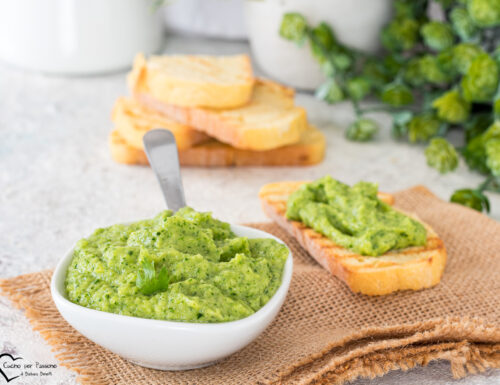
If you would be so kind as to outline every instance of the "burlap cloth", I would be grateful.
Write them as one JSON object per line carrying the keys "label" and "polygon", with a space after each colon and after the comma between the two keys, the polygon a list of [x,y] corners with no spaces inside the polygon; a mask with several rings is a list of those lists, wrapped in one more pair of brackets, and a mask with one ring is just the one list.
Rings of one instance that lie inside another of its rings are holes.
{"label": "burlap cloth", "polygon": [[288,297],[277,319],[254,343],[214,366],[190,371],[168,372],[146,369],[130,363],[84,338],[61,318],[52,301],[49,290],[50,270],[3,280],[0,286],[17,307],[22,308],[35,329],[52,345],[61,364],[77,372],[80,383],[87,384],[253,384],[275,383],[298,384],[339,384],[359,376],[375,377],[395,369],[406,369],[438,359],[448,360],[454,377],[460,377],[500,365],[500,224],[470,209],[440,201],[422,186],[396,193],[396,206],[416,213],[433,227],[444,240],[448,253],[448,260],[442,281],[437,287],[417,292],[403,292],[381,297],[370,297],[353,293],[342,283],[320,267],[283,231],[274,224],[265,223],[252,226],[276,235],[288,243],[294,255],[294,273]]}

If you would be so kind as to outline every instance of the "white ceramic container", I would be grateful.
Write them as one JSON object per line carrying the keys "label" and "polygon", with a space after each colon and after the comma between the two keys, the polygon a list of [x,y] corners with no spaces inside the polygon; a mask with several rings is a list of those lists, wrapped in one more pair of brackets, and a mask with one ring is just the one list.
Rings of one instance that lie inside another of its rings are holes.
{"label": "white ceramic container", "polygon": [[160,13],[153,10],[152,0],[0,0],[0,60],[25,69],[57,74],[76,75],[98,74],[128,68],[137,52],[152,53],[160,49],[162,41],[162,22]]}
{"label": "white ceramic container", "polygon": [[176,33],[188,34],[229,39],[246,39],[246,32],[244,21],[243,4],[245,0],[169,0],[163,10],[164,17],[167,29]]}
{"label": "white ceramic container", "polygon": [[[73,303],[67,300],[64,283],[67,269],[73,255],[73,249],[58,263],[51,282],[51,293],[58,310],[66,321],[82,334],[94,342],[127,359],[142,366],[163,370],[181,370],[207,366],[241,349],[255,339],[272,321],[278,313],[286,297],[292,276],[293,260],[290,252],[286,262],[281,285],[267,304],[251,316],[240,320],[225,323],[203,324],[155,320],[120,315],[89,309]],[[281,240],[267,233],[243,226],[232,225],[233,233],[250,238],[272,238],[283,244]]]}
{"label": "white ceramic container", "polygon": [[245,18],[253,55],[261,69],[268,75],[285,84],[302,89],[314,89],[324,81],[324,77],[317,63],[313,58],[307,44],[301,47],[284,39],[279,36],[279,29],[283,15],[288,12],[298,12],[304,15],[310,24],[315,25],[323,20],[332,26],[339,41],[357,49],[368,52],[376,52],[379,48],[379,32],[389,19],[391,15],[392,0],[245,0]]}

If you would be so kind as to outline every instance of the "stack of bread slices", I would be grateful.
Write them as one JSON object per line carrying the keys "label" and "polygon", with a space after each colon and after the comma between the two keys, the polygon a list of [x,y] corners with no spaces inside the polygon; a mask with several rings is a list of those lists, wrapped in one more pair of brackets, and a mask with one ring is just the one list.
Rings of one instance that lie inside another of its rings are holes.
{"label": "stack of bread slices", "polygon": [[254,78],[250,61],[247,55],[225,56],[192,56],[188,55],[154,56],[147,59],[139,53],[127,78],[131,96],[119,98],[114,106],[112,117],[114,128],[110,136],[110,144],[113,160],[127,164],[147,164],[147,159],[143,150],[142,136],[151,129],[162,128],[170,130],[176,138],[181,165],[206,167],[229,166],[265,166],[310,165],[318,163],[323,159],[325,150],[325,139],[320,131],[308,123],[305,109],[295,105],[293,90],[271,81]]}

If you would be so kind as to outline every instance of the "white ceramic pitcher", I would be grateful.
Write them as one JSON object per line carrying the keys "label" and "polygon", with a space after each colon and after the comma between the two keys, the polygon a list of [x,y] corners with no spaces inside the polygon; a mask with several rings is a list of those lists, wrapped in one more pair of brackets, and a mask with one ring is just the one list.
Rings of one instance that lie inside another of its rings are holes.
{"label": "white ceramic pitcher", "polygon": [[161,15],[153,8],[153,0],[0,0],[0,60],[22,68],[56,74],[81,75],[104,73],[130,67],[134,56],[138,52],[149,54],[159,50],[162,40],[162,28]]}

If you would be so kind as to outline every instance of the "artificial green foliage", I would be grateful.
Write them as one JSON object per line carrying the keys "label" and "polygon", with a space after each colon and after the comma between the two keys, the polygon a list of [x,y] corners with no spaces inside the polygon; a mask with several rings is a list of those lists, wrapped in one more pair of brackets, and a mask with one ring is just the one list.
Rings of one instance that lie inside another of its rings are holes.
{"label": "artificial green foliage", "polygon": [[453,31],[450,25],[442,22],[435,21],[431,21],[421,26],[420,32],[423,38],[424,42],[431,50],[440,51],[444,50],[451,47],[453,45],[454,39]]}
{"label": "artificial green foliage", "polygon": [[488,129],[493,123],[493,119],[490,113],[477,113],[472,116],[464,125],[465,131],[465,142],[468,143],[475,138],[480,135]]}
{"label": "artificial green foliage", "polygon": [[[281,35],[295,43],[309,42],[314,56],[328,79],[318,90],[317,96],[331,104],[347,100],[353,103],[356,119],[346,130],[347,138],[360,141],[371,140],[379,128],[367,115],[375,110],[388,112],[392,117],[392,135],[395,139],[413,142],[431,142],[426,151],[429,164],[443,172],[453,170],[458,163],[458,155],[462,156],[469,168],[485,175],[486,180],[479,188],[465,189],[453,199],[480,210],[487,209],[485,192],[500,192],[500,177],[497,172],[498,168],[497,142],[491,139],[500,139],[500,0],[393,0],[393,17],[381,31],[380,38],[384,50],[381,54],[371,55],[349,47],[336,39],[334,31],[323,23],[311,26],[302,16],[294,13],[285,15],[280,31]],[[443,7],[439,20],[430,19],[428,9],[430,5]],[[375,97],[381,102],[381,106],[369,107],[362,102],[368,97]],[[454,146],[446,140],[452,131]]]}
{"label": "artificial green foliage", "polygon": [[332,30],[328,24],[324,23],[320,23],[319,25],[311,30],[311,38],[310,43],[313,56],[321,63],[325,62],[328,58],[325,54],[332,49],[335,43],[335,38]]}
{"label": "artificial green foliage", "polygon": [[453,46],[453,65],[457,72],[463,75],[467,73],[471,64],[476,58],[476,57],[485,52],[477,44],[469,43],[461,43]]}
{"label": "artificial green foliage", "polygon": [[408,134],[408,127],[409,123],[413,118],[414,115],[412,111],[406,110],[401,110],[403,111],[394,112],[392,116],[393,117],[392,134],[393,138],[398,139],[402,138]]}
{"label": "artificial green foliage", "polygon": [[372,139],[379,129],[378,124],[374,120],[366,118],[361,118],[354,122],[347,128],[346,133],[346,137],[351,140],[363,142],[368,141]]}
{"label": "artificial green foliage", "polygon": [[451,10],[450,15],[450,20],[452,24],[454,30],[459,37],[463,41],[469,41],[475,38],[477,35],[478,30],[468,12],[465,7],[457,6]]}
{"label": "artificial green foliage", "polygon": [[422,76],[426,82],[435,85],[442,85],[446,83],[450,80],[450,74],[445,72],[445,71],[440,65],[437,56],[430,54],[426,54],[420,58],[419,62],[420,69]]}
{"label": "artificial green foliage", "polygon": [[442,125],[442,123],[434,114],[430,113],[423,113],[423,114],[415,116],[409,121],[408,126],[408,138],[410,142],[426,142],[438,133],[439,130]]}
{"label": "artificial green foliage", "polygon": [[395,82],[387,85],[383,88],[381,94],[381,98],[383,102],[392,106],[398,107],[410,104],[414,101],[413,95],[409,87],[404,84],[400,82]]}
{"label": "artificial green foliage", "polygon": [[307,30],[308,28],[306,19],[301,15],[297,13],[288,13],[284,15],[283,20],[281,24],[279,32],[282,37],[288,40],[290,40],[296,43],[302,43],[306,38]]}
{"label": "artificial green foliage", "polygon": [[419,25],[418,21],[414,19],[401,17],[394,20],[387,26],[383,29],[381,38],[383,44],[388,50],[395,51],[411,50],[416,44],[418,40],[419,30]]}
{"label": "artificial green foliage", "polygon": [[[448,9],[449,8],[454,4],[454,0],[435,0],[436,2],[441,4],[444,9]],[[467,0],[462,0],[465,1]]]}
{"label": "artificial green foliage", "polygon": [[372,84],[368,78],[363,76],[359,76],[348,79],[346,85],[348,94],[352,100],[357,101],[364,99],[370,92],[372,87]]}
{"label": "artificial green foliage", "polygon": [[463,78],[462,79],[461,85],[465,99],[474,102],[487,102],[491,100],[497,89],[499,79],[498,64],[493,60],[489,54],[485,53],[479,55],[473,60]]}
{"label": "artificial green foliage", "polygon": [[437,55],[436,58],[438,66],[442,71],[446,73],[449,81],[453,81],[458,74],[459,74],[455,65],[454,60],[454,47],[451,47],[445,50],[444,50]]}
{"label": "artificial green foliage", "polygon": [[390,74],[388,74],[386,69],[383,63],[373,58],[369,58],[364,61],[362,69],[361,74],[370,81],[373,87],[377,88],[381,87],[391,80]]}
{"label": "artificial green foliage", "polygon": [[344,99],[344,93],[342,89],[335,79],[332,78],[318,88],[316,92],[316,97],[325,101],[329,103],[335,103],[340,101]]}
{"label": "artificial green foliage", "polygon": [[467,0],[467,8],[470,16],[476,25],[480,27],[492,27],[500,25],[500,0]]}
{"label": "artificial green foliage", "polygon": [[499,63],[500,63],[500,44],[498,45],[497,45],[495,49],[491,52],[491,56]]}
{"label": "artificial green foliage", "polygon": [[495,119],[500,119],[500,98],[496,98],[494,101],[493,106],[493,111]]}
{"label": "artificial green foliage", "polygon": [[462,98],[458,90],[452,90],[445,93],[440,97],[434,100],[432,106],[436,109],[438,117],[444,121],[451,123],[463,123],[468,119],[471,107],[470,103]]}
{"label": "artificial green foliage", "polygon": [[446,139],[442,138],[433,138],[428,146],[425,151],[425,155],[427,160],[427,164],[432,167],[436,169],[441,173],[446,173],[454,170],[458,165],[458,155],[455,149]]}
{"label": "artificial green foliage", "polygon": [[476,137],[469,141],[466,146],[462,150],[462,154],[469,168],[473,170],[477,171],[483,174],[486,174],[490,171],[486,164],[486,158],[485,143],[482,137],[481,137]]}
{"label": "artificial green foliage", "polygon": [[494,176],[499,177],[500,175],[500,139],[491,139],[485,144],[486,158],[486,164],[489,169]]}
{"label": "artificial green foliage", "polygon": [[457,203],[468,207],[481,212],[484,210],[489,212],[490,208],[489,202],[486,196],[480,191],[476,189],[461,189],[454,192],[450,199],[451,202]]}
{"label": "artificial green foliage", "polygon": [[352,65],[354,60],[350,52],[346,51],[342,47],[338,47],[335,53],[332,55],[331,59],[334,66],[337,70],[341,71],[345,71],[349,69]]}
{"label": "artificial green foliage", "polygon": [[397,77],[402,68],[402,62],[401,58],[399,54],[396,53],[391,55],[386,55],[381,62],[382,68],[382,69],[387,76],[387,79],[392,79],[396,77]]}
{"label": "artificial green foliage", "polygon": [[427,80],[422,69],[422,63],[419,57],[414,57],[409,60],[403,70],[403,78],[404,82],[413,87],[418,87],[423,85]]}
{"label": "artificial green foliage", "polygon": [[426,13],[425,10],[426,0],[400,0],[394,2],[394,11],[396,18],[409,18],[416,19],[420,20],[424,18]]}
{"label": "artificial green foliage", "polygon": [[487,128],[481,136],[481,140],[482,139],[484,143],[492,139],[496,139],[500,138],[500,120],[496,120]]}
{"label": "artificial green foliage", "polygon": [[476,136],[469,141],[462,151],[462,153],[467,164],[470,168],[484,174],[489,174],[490,170],[486,163],[487,157],[486,147],[488,142],[496,139],[500,139],[500,121],[496,121],[488,127],[484,132]]}

